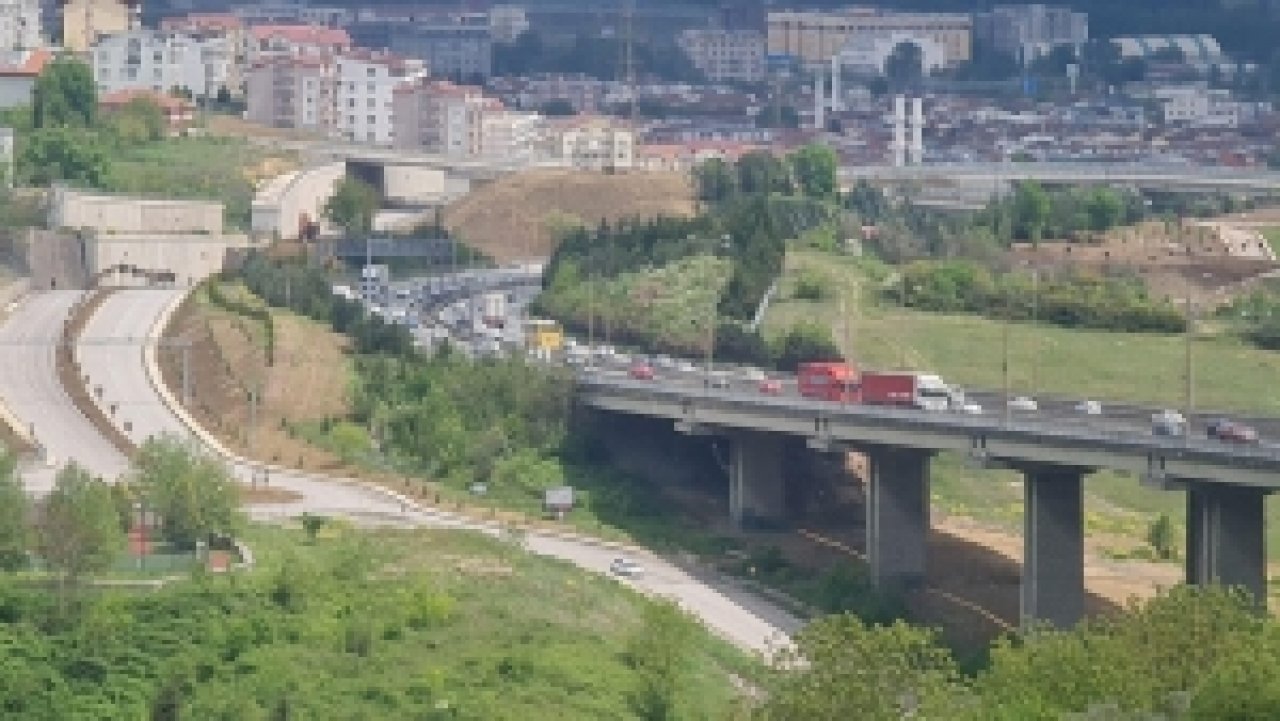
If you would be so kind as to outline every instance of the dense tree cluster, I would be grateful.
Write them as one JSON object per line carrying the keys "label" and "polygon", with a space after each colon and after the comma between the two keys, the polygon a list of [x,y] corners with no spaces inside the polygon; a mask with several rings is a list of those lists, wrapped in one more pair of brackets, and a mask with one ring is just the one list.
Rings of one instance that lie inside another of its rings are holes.
{"label": "dense tree cluster", "polygon": [[899,284],[884,290],[886,299],[922,310],[953,313],[973,313],[996,319],[1035,320],[1065,327],[1091,328],[1129,332],[1182,332],[1187,320],[1179,309],[1165,301],[1152,299],[1141,282],[1131,279],[1092,277],[1065,273],[1038,279],[1023,273],[997,275],[971,261],[950,261],[917,261],[906,266]]}

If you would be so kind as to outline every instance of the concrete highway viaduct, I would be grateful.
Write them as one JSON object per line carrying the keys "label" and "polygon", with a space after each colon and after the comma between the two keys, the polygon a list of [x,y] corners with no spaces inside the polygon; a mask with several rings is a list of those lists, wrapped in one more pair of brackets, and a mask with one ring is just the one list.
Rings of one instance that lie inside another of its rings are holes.
{"label": "concrete highway viaduct", "polygon": [[927,413],[685,387],[584,373],[579,380],[579,398],[589,422],[619,465],[642,474],[651,471],[679,473],[679,465],[700,462],[690,450],[692,437],[712,438],[725,452],[730,514],[737,523],[784,522],[796,485],[811,464],[798,461],[797,445],[811,456],[857,451],[869,458],[865,511],[866,547],[874,582],[884,589],[907,590],[922,585],[926,575],[926,540],[930,525],[929,469],[931,456],[942,450],[964,452],[976,465],[1017,469],[1024,476],[1024,560],[1021,601],[1022,617],[1068,627],[1083,617],[1084,477],[1096,469],[1109,468],[1133,472],[1146,484],[1187,494],[1187,582],[1244,587],[1258,599],[1266,599],[1264,500],[1280,483],[1280,453],[1266,448],[1234,447],[1196,439],[1154,437],[1137,428],[1121,430],[1053,420],[1007,422],[999,417]]}

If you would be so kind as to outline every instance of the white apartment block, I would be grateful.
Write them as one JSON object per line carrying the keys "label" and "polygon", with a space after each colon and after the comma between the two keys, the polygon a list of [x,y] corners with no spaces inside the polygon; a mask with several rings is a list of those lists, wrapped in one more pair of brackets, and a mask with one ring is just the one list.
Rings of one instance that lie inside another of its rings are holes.
{"label": "white apartment block", "polygon": [[260,59],[246,71],[246,120],[271,127],[311,130],[328,135],[333,133],[336,127],[335,110],[335,60],[324,56],[279,56]]}
{"label": "white apartment block", "polygon": [[41,9],[39,0],[0,0],[0,50],[21,50],[38,48],[42,46],[40,34],[41,26]]}
{"label": "white apartment block", "polygon": [[765,38],[761,33],[749,30],[688,29],[682,32],[679,38],[679,44],[694,65],[710,82],[740,82],[753,83],[762,81],[765,76]]}
{"label": "white apartment block", "polygon": [[906,12],[890,12],[868,7],[853,7],[834,11],[791,11],[771,12],[767,14],[767,53],[790,56],[810,65],[827,62],[850,42],[861,43],[872,42],[898,34],[930,39],[944,49],[945,65],[951,66],[970,60],[974,19],[971,14]]}
{"label": "white apartment block", "polygon": [[631,129],[609,119],[596,116],[579,116],[549,125],[546,139],[547,147],[550,157],[574,168],[601,171],[633,168],[635,162],[634,134]]}
{"label": "white apartment block", "polygon": [[391,53],[362,50],[339,55],[336,60],[336,126],[339,136],[349,140],[390,145],[394,139],[393,116],[393,92],[396,86],[426,76],[427,70],[423,61],[399,56]]}
{"label": "white apartment block", "polygon": [[1060,46],[1080,47],[1088,41],[1088,14],[1076,12],[1066,7],[1050,6],[1036,3],[1023,5],[997,5],[989,12],[975,14],[974,36],[990,43],[995,48],[1026,64]]}
{"label": "white apartment block", "polygon": [[95,81],[101,95],[122,90],[148,89],[158,92],[168,92],[175,88],[189,91],[193,97],[213,97],[227,85],[233,53],[225,37],[198,38],[184,34],[151,30],[137,30],[101,38],[90,50]]}
{"label": "white apartment block", "polygon": [[539,113],[515,111],[499,108],[489,108],[482,111],[480,118],[481,125],[480,136],[480,155],[488,158],[513,160],[520,159],[532,159],[536,153],[542,137],[543,127],[543,118]]}

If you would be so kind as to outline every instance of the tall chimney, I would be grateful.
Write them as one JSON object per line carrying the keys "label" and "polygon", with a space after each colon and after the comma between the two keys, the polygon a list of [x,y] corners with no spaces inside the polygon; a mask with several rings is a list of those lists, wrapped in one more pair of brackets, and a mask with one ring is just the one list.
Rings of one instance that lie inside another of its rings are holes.
{"label": "tall chimney", "polygon": [[821,68],[815,73],[814,90],[815,99],[814,114],[814,126],[815,130],[822,131],[826,128],[825,115],[824,80],[823,73]]}
{"label": "tall chimney", "polygon": [[905,96],[899,95],[894,98],[893,131],[893,137],[891,148],[894,167],[900,167],[904,165],[906,142],[905,122],[906,124]]}
{"label": "tall chimney", "polygon": [[924,121],[922,98],[913,98],[910,156],[910,162],[915,165],[922,164],[924,150],[922,136]]}

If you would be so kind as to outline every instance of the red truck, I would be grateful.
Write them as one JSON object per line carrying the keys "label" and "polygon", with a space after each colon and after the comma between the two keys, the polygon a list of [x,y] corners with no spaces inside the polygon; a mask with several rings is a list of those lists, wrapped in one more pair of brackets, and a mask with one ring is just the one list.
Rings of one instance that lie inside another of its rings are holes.
{"label": "red truck", "polygon": [[873,405],[888,405],[935,411],[945,411],[951,407],[954,391],[946,385],[942,378],[934,374],[900,371],[864,371],[861,375],[861,394],[863,403]]}
{"label": "red truck", "polygon": [[841,362],[811,362],[799,364],[797,371],[798,390],[801,396],[831,401],[856,403],[860,401],[859,375],[857,369],[849,364]]}

